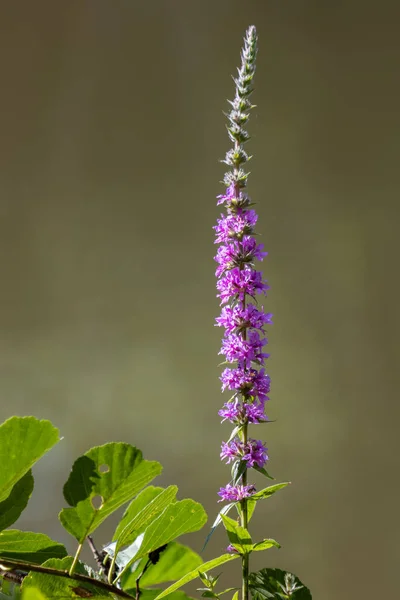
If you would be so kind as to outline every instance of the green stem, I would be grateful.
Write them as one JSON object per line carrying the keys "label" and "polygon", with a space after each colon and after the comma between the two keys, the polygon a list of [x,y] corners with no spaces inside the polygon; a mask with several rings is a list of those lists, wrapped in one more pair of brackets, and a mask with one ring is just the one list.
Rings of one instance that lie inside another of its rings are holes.
{"label": "green stem", "polygon": [[69,575],[72,576],[76,567],[83,544],[81,544],[83,543],[79,544],[76,552],[71,566],[69,571]]}
{"label": "green stem", "polygon": [[114,586],[99,580],[97,580],[85,575],[77,573],[70,574],[70,572],[66,570],[59,570],[54,568],[46,567],[22,561],[17,561],[10,559],[0,557],[0,576],[3,576],[2,570],[9,568],[13,570],[24,571],[32,571],[54,576],[62,577],[89,584],[93,586],[107,591],[119,597],[132,600],[133,596]]}
{"label": "green stem", "polygon": [[[249,596],[248,584],[249,576],[249,554],[245,553],[242,557],[242,600],[248,600]],[[241,522],[242,527],[247,530],[248,528],[248,507],[247,500],[245,497],[242,501]],[[246,423],[243,428],[243,443],[246,444],[248,440],[248,424]],[[242,482],[243,486],[247,485],[247,468],[242,477]]]}

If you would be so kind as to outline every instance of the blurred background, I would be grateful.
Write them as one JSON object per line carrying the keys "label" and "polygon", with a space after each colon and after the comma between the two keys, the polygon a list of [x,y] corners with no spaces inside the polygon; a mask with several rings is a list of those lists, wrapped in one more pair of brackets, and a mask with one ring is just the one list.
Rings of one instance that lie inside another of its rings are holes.
{"label": "blurred background", "polygon": [[[220,425],[219,345],[221,332],[212,323],[219,310],[215,292],[213,226],[220,212],[215,204],[225,166],[219,163],[229,145],[222,112],[233,95],[232,75],[239,62],[241,39],[248,24],[256,24],[260,38],[249,151],[253,156],[248,192],[258,204],[260,233],[269,255],[263,269],[271,287],[267,307],[275,316],[270,338],[272,390],[269,416],[277,421],[254,434],[267,440],[270,456],[269,470],[279,480],[291,480],[292,486],[259,507],[253,531],[279,540],[284,548],[255,556],[252,567],[275,566],[293,570],[311,589],[316,600],[395,598],[399,557],[399,349],[398,268],[400,111],[398,2],[226,0],[183,1],[27,0],[0,4],[0,124],[1,305],[0,310],[0,410],[2,420],[14,414],[52,419],[65,438],[35,469],[36,489],[20,528],[43,531],[75,548],[57,521],[57,511],[65,504],[61,493],[73,460],[93,445],[122,440],[138,445],[148,459],[159,459],[165,467],[158,484],[178,483],[181,497],[192,497],[203,503],[213,522],[218,508],[216,491],[229,480],[229,469],[219,462],[220,442],[230,434],[229,424]],[[227,546],[223,532],[216,533],[206,549],[205,558],[215,557]],[[116,518],[94,536],[99,546],[109,541]],[[207,529],[186,539],[200,552]],[[225,568],[224,583],[237,582],[236,568]]]}

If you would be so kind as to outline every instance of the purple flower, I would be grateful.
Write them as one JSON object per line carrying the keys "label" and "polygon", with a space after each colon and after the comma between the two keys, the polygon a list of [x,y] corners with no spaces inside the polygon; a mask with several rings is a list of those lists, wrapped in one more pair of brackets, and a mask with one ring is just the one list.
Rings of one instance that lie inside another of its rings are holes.
{"label": "purple flower", "polygon": [[263,293],[265,294],[269,287],[262,279],[262,273],[253,269],[249,268],[240,269],[236,267],[228,272],[217,281],[217,288],[220,293],[217,295],[221,300],[221,305],[225,304],[230,300],[237,300],[244,301],[247,295],[253,297],[257,294]]}
{"label": "purple flower", "polygon": [[232,369],[228,368],[224,370],[220,378],[222,382],[222,392],[226,389],[233,390],[247,397],[257,397],[261,400],[267,400],[270,389],[270,377],[265,373],[265,369],[255,370],[257,369],[246,369],[239,367],[240,368]]}
{"label": "purple flower", "polygon": [[226,549],[227,554],[228,553],[235,554],[239,554],[238,550],[231,544],[229,544]]}
{"label": "purple flower", "polygon": [[246,402],[242,403],[237,399],[232,402],[225,403],[218,413],[224,420],[228,420],[236,424],[243,424],[247,422],[256,424],[268,421],[268,419],[265,413],[265,402],[260,402],[248,403]]}
{"label": "purple flower", "polygon": [[249,207],[250,201],[247,194],[241,190],[237,192],[234,184],[230,184],[226,190],[225,194],[219,195],[217,197],[217,205],[225,204],[228,209],[231,208],[244,208]]}
{"label": "purple flower", "polygon": [[227,333],[231,333],[236,330],[239,332],[244,332],[246,328],[253,328],[262,331],[265,324],[272,324],[272,313],[265,313],[257,308],[254,304],[247,304],[244,309],[241,305],[238,304],[232,307],[230,306],[223,307],[220,317],[216,317],[217,326],[222,326],[226,329]]}
{"label": "purple flower", "polygon": [[237,438],[227,443],[222,443],[220,456],[222,460],[226,459],[227,464],[235,460],[244,460],[247,464],[247,469],[256,466],[262,468],[268,460],[267,449],[260,440],[249,439],[246,443],[242,442],[239,438]]}
{"label": "purple flower", "polygon": [[265,359],[269,357],[269,355],[262,352],[262,348],[267,344],[267,340],[265,338],[261,338],[257,331],[250,331],[247,338],[243,338],[240,334],[228,334],[222,341],[222,346],[219,354],[224,354],[228,362],[232,362],[237,361],[240,367],[248,368],[251,366],[251,362],[255,362],[259,364]]}
{"label": "purple flower", "polygon": [[233,486],[229,484],[225,487],[221,487],[218,495],[222,498],[218,502],[225,501],[236,502],[249,497],[256,493],[256,489],[254,485],[241,485]]}
{"label": "purple flower", "polygon": [[258,218],[257,213],[253,210],[240,210],[240,208],[236,214],[228,214],[227,216],[221,215],[221,219],[217,219],[217,224],[214,228],[216,232],[216,238],[215,243],[227,242],[233,239],[242,239],[244,235],[248,235],[252,234]]}
{"label": "purple flower", "polygon": [[263,244],[258,244],[254,238],[249,236],[244,236],[242,240],[238,241],[236,240],[230,243],[220,246],[215,257],[216,262],[220,263],[216,271],[216,276],[218,277],[228,270],[238,267],[242,267],[247,264],[252,265],[255,259],[262,261],[267,254],[266,252],[263,252]]}

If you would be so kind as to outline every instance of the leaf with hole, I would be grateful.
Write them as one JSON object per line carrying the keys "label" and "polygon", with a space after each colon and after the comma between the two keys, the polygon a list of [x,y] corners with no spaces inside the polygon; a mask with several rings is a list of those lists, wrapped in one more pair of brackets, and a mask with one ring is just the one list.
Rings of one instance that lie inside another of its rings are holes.
{"label": "leaf with hole", "polygon": [[158,462],[144,460],[141,451],[127,443],[110,443],[102,446],[94,447],[75,461],[69,478],[64,487],[64,496],[71,508],[66,508],[61,511],[59,517],[63,527],[81,543],[111,514],[121,506],[133,498],[156,476],[161,473],[162,467]]}
{"label": "leaf with hole", "polygon": [[10,494],[15,485],[47,451],[51,449],[59,440],[59,431],[48,420],[39,420],[34,417],[18,417],[14,416],[4,422],[0,427],[0,455],[1,459],[0,482],[0,502],[5,500]]}

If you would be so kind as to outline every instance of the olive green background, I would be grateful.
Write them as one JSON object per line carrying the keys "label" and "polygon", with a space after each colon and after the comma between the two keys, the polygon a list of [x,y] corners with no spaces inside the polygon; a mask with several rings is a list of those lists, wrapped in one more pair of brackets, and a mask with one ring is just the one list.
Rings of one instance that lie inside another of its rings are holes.
{"label": "olive green background", "polygon": [[[1,418],[24,413],[53,420],[65,438],[35,472],[37,489],[20,527],[46,532],[75,548],[56,520],[63,502],[61,490],[74,458],[91,446],[118,439],[134,443],[151,459],[159,459],[165,467],[160,483],[178,483],[181,495],[201,500],[213,520],[218,509],[216,490],[229,481],[229,469],[219,462],[219,446],[231,429],[216,416],[222,400],[218,378],[220,331],[212,326],[219,307],[215,297],[213,225],[219,212],[214,204],[224,166],[219,163],[229,145],[222,112],[233,93],[232,75],[238,62],[241,39],[248,24],[256,24],[260,39],[249,152],[253,155],[249,192],[258,204],[260,234],[269,254],[263,268],[271,288],[266,306],[275,316],[270,338],[272,390],[269,416],[277,421],[253,432],[268,441],[271,472],[280,480],[292,480],[293,486],[261,505],[253,527],[255,537],[276,537],[284,548],[255,556],[253,567],[278,566],[293,570],[310,586],[316,600],[396,598],[398,593],[399,535],[399,324],[398,279],[400,84],[399,6],[397,2],[267,1],[3,0],[0,4],[0,165],[1,264],[0,363]],[[206,549],[206,558],[218,555],[227,543],[219,531]],[[95,535],[98,545],[109,541],[112,525]],[[227,568],[224,584],[237,580],[237,568]],[[200,551],[205,533],[190,538]]]}

